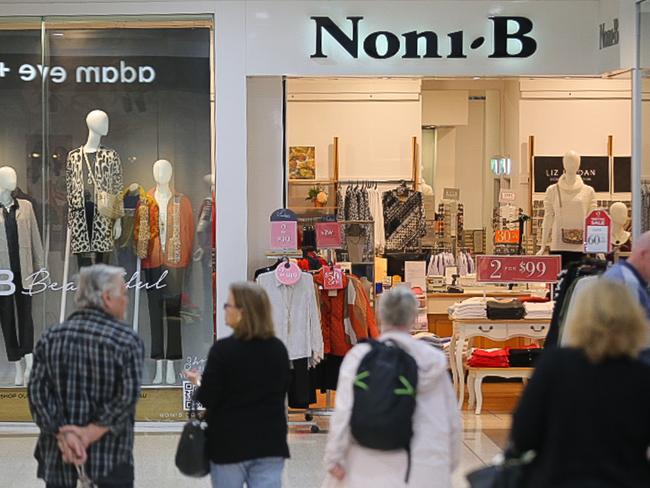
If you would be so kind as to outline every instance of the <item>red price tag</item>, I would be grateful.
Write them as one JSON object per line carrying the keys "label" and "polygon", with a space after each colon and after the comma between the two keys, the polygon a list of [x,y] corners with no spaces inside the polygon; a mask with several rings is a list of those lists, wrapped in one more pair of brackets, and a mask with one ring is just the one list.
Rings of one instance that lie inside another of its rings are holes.
{"label": "red price tag", "polygon": [[296,263],[290,262],[292,263],[283,263],[278,266],[275,271],[275,275],[277,280],[283,285],[292,286],[300,281],[302,271]]}
{"label": "red price tag", "polygon": [[323,284],[323,288],[326,290],[334,290],[343,289],[343,273],[341,269],[336,267],[328,268],[330,267],[324,267]]}
{"label": "red price tag", "polygon": [[586,253],[607,253],[611,252],[611,219],[607,211],[597,210],[590,212],[585,221],[585,236],[584,249]]}
{"label": "red price tag", "polygon": [[520,232],[518,228],[514,230],[495,230],[495,244],[518,244],[519,242]]}
{"label": "red price tag", "polygon": [[317,247],[320,249],[340,249],[342,246],[341,225],[337,222],[324,222],[316,224],[316,237]]}
{"label": "red price tag", "polygon": [[488,256],[476,256],[477,282],[486,283],[523,283],[528,282],[555,283],[561,270],[561,256]]}
{"label": "red price tag", "polygon": [[275,222],[271,222],[271,239],[270,248],[276,250],[297,250],[297,222],[293,221],[277,221]]}

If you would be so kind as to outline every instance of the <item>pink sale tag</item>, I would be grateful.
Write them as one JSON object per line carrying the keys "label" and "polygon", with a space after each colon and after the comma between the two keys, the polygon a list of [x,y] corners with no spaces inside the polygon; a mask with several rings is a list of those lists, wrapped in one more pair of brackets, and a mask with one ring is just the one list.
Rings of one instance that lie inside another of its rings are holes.
{"label": "pink sale tag", "polygon": [[275,222],[271,222],[271,249],[278,250],[293,250],[297,249],[297,222],[293,221],[279,221]]}
{"label": "pink sale tag", "polygon": [[324,290],[336,290],[344,288],[343,281],[343,273],[341,269],[336,267],[329,268],[324,266],[323,284]]}
{"label": "pink sale tag", "polygon": [[294,285],[300,281],[302,272],[299,266],[291,261],[286,263],[282,263],[276,268],[275,273],[276,278],[281,284],[285,285],[290,286]]}

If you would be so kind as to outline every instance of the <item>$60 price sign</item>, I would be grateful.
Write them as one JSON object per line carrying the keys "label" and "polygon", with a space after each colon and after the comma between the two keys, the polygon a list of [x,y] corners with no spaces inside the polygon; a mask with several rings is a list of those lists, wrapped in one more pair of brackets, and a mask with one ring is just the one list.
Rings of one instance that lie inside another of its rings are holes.
{"label": "$60 price sign", "polygon": [[490,283],[507,283],[530,282],[553,283],[557,282],[557,278],[561,270],[561,256],[476,256],[477,278],[477,282]]}

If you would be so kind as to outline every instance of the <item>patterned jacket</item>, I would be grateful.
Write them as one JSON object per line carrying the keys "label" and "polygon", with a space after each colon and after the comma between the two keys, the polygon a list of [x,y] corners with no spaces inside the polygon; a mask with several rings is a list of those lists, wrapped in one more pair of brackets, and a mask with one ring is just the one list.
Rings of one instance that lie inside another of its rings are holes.
{"label": "patterned jacket", "polygon": [[[85,216],[85,206],[83,172],[83,168],[85,164],[81,147],[70,152],[67,157],[66,174],[66,180],[68,211],[68,224],[71,234],[71,251],[76,254],[87,252],[109,252],[113,250],[114,246],[112,233],[114,221],[100,215],[95,207],[95,213],[92,223],[92,242],[90,242],[87,222]],[[122,167],[119,155],[115,150],[101,146],[95,154],[93,172],[99,189],[115,195],[119,195],[123,188],[122,177]],[[94,158],[88,158],[90,162]]]}

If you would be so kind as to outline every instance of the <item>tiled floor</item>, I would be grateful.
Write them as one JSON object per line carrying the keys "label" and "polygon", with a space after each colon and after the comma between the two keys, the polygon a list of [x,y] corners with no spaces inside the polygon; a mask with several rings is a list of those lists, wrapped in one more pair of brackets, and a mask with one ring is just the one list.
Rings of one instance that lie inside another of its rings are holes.
{"label": "tiled floor", "polygon": [[[463,411],[464,439],[461,464],[455,474],[453,488],[467,488],[464,476],[467,472],[488,462],[501,451],[506,439],[511,419],[510,413],[521,388],[519,385],[486,385],[487,392],[484,412],[479,417],[467,411]],[[136,475],[136,488],[210,488],[208,479],[194,480],[181,475],[175,467],[173,460],[179,433],[159,433],[160,423],[153,426],[139,425],[135,443]],[[33,458],[36,431],[35,427],[0,425],[0,488],[41,488],[45,486],[35,478],[36,464]],[[320,488],[324,477],[322,462],[326,434],[301,433],[293,428],[290,440],[292,459],[287,463],[284,488]],[[326,427],[328,421],[320,419],[319,423]],[[182,424],[178,424],[175,428],[180,431]]]}
{"label": "tiled floor", "polygon": [[[184,477],[175,468],[173,460],[178,434],[140,433],[136,436],[136,487],[141,488],[149,488],[210,487],[207,479],[195,480]],[[481,430],[503,431],[509,427],[509,416],[486,412],[478,418],[467,412],[463,414],[465,427],[464,442],[461,465],[454,478],[454,488],[465,488],[464,473],[487,462],[500,452],[500,447]],[[32,456],[36,437],[32,434],[5,434],[0,436],[0,488],[42,488],[43,484],[35,478],[36,464]],[[285,488],[319,488],[324,476],[322,463],[326,434],[298,434],[290,435],[292,458],[287,466]]]}

